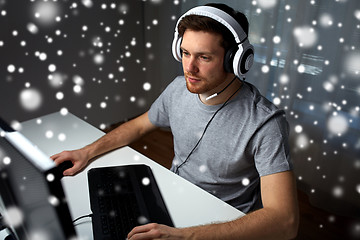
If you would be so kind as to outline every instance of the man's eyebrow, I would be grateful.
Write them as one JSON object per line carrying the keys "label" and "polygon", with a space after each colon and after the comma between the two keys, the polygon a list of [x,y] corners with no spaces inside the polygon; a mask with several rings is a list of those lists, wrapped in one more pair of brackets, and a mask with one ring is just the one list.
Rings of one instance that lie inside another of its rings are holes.
{"label": "man's eyebrow", "polygon": [[184,51],[188,52],[189,51],[185,48],[181,46],[180,45],[180,49],[183,51]]}
{"label": "man's eyebrow", "polygon": [[[214,55],[214,53],[210,52],[195,52],[196,55]],[[190,52],[184,48],[185,47],[180,47],[181,50],[186,52]]]}

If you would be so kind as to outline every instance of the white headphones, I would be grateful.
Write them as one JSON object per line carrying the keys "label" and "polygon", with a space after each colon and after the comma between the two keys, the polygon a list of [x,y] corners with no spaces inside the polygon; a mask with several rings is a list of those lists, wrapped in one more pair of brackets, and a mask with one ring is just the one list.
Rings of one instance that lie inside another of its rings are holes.
{"label": "white headphones", "polygon": [[189,10],[178,19],[175,29],[174,37],[172,45],[172,53],[174,57],[177,61],[181,62],[181,51],[180,47],[182,40],[178,33],[178,25],[182,18],[188,15],[194,15],[205,16],[213,19],[224,25],[233,35],[237,44],[237,45],[232,48],[225,54],[224,63],[224,67],[227,72],[231,72],[239,77],[243,75],[248,72],[251,67],[253,63],[254,57],[254,48],[250,43],[246,34],[238,22],[231,16],[227,13],[217,8],[208,6],[200,6]]}

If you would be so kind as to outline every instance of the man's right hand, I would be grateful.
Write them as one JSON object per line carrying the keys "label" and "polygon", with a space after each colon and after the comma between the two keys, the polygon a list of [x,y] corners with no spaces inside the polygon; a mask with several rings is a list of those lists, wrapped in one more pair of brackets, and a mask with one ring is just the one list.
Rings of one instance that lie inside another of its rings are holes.
{"label": "man's right hand", "polygon": [[66,151],[56,154],[50,157],[50,158],[54,160],[55,164],[58,165],[66,161],[71,161],[73,165],[74,166],[64,171],[63,174],[65,176],[71,176],[76,174],[83,170],[87,165],[89,160],[88,157],[87,152],[83,149],[77,149],[79,150]]}

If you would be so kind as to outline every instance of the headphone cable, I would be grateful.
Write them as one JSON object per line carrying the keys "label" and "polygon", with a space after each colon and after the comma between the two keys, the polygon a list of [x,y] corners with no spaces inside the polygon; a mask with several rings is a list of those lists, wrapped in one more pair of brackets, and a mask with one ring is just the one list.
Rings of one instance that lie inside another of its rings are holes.
{"label": "headphone cable", "polygon": [[179,174],[179,168],[187,162],[189,158],[195,150],[201,141],[207,129],[212,121],[219,111],[227,105],[232,97],[240,90],[245,80],[245,78],[241,80],[236,75],[232,82],[225,87],[226,88],[236,79],[237,79],[242,82],[242,83],[238,89],[225,101],[221,107],[217,110],[216,111],[210,119],[206,125],[203,132],[201,136],[194,147],[191,151],[187,157],[181,164],[176,167],[175,174]]}
{"label": "headphone cable", "polygon": [[234,81],[237,77],[235,76],[230,83],[229,83],[224,87],[226,88],[224,88],[220,91],[213,94],[209,96],[205,99],[207,101],[219,95],[220,94],[230,86]]}

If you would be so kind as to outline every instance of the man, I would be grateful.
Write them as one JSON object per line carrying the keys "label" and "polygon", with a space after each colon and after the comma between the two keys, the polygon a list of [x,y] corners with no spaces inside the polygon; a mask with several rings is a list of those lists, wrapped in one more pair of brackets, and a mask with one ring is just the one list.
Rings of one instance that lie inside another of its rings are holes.
{"label": "man", "polygon": [[248,24],[245,16],[222,4],[211,4],[191,10],[180,18],[176,28],[173,49],[175,58],[182,61],[184,76],[175,79],[153,104],[148,112],[120,126],[95,142],[78,150],[64,152],[51,156],[57,164],[70,159],[74,165],[63,174],[72,175],[85,168],[91,158],[126,145],[160,126],[170,126],[174,137],[174,148],[175,154],[171,170],[246,213],[243,217],[229,222],[179,229],[153,223],[134,228],[128,235],[129,240],[146,239],[273,239],[290,239],[296,236],[298,225],[298,213],[296,189],[289,153],[288,140],[288,126],[284,116],[284,112],[279,110],[262,96],[254,86],[241,80],[252,65],[252,47],[247,39]]}

